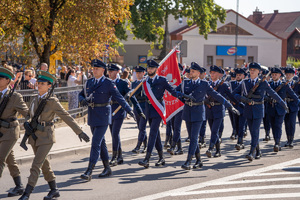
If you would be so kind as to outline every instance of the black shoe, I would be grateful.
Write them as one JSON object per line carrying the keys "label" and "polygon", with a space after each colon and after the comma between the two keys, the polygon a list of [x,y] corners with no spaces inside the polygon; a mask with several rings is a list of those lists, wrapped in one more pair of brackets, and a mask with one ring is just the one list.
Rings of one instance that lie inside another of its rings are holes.
{"label": "black shoe", "polygon": [[216,146],[216,154],[215,152],[214,157],[221,157],[220,143],[217,143]]}
{"label": "black shoe", "polygon": [[143,146],[144,146],[142,150],[141,149],[141,153],[145,153],[147,148],[147,137],[143,142]]}
{"label": "black shoe", "polygon": [[200,137],[199,140],[199,146],[200,150],[201,148],[205,148],[206,146],[206,145],[204,137]]}
{"label": "black shoe", "polygon": [[158,162],[155,163],[155,166],[160,167],[160,166],[164,166],[165,165],[165,161],[163,157],[163,151],[160,151],[158,152],[159,158]]}
{"label": "black shoe", "polygon": [[103,161],[103,162],[104,169],[101,174],[98,175],[99,178],[111,176],[112,175],[112,171],[109,165],[109,161],[107,160],[108,161]]}
{"label": "black shoe", "polygon": [[123,164],[124,160],[123,161],[122,150],[119,150],[118,153],[117,163],[118,165]]}
{"label": "black shoe", "polygon": [[175,150],[176,144],[173,140],[172,143],[172,144],[170,148],[166,150],[168,151],[167,152],[171,154],[172,155],[176,154],[175,153]]}
{"label": "black shoe", "polygon": [[230,137],[231,140],[235,140],[236,138],[234,133],[232,133],[232,135]]}
{"label": "black shoe", "polygon": [[285,147],[289,147],[290,143],[288,140],[287,143],[283,146]]}
{"label": "black shoe", "polygon": [[293,143],[290,143],[288,147],[292,149],[294,147]]}
{"label": "black shoe", "polygon": [[166,149],[170,147],[169,143],[170,137],[171,136],[166,136],[165,142],[164,145],[165,150]]}
{"label": "black shoe", "polygon": [[190,138],[188,138],[190,137],[186,138],[185,142],[190,142]]}
{"label": "black shoe", "polygon": [[35,187],[30,186],[32,185],[27,184],[23,194],[22,195],[19,199],[20,200],[28,200],[30,195],[32,192],[34,188]]}
{"label": "black shoe", "polygon": [[8,197],[18,196],[23,194],[24,190],[24,188],[21,182],[21,177],[19,176],[15,177],[13,179],[16,186],[13,190],[8,193]]}
{"label": "black shoe", "polygon": [[191,168],[192,155],[188,155],[186,162],[180,167],[185,170],[190,170]]}
{"label": "black shoe", "polygon": [[265,138],[262,140],[267,142],[271,140],[269,133],[266,133]]}
{"label": "black shoe", "polygon": [[146,168],[150,167],[149,166],[149,160],[151,156],[151,153],[147,152],[146,155],[145,159],[144,160],[139,162],[138,164]]}
{"label": "black shoe", "polygon": [[209,148],[206,152],[207,157],[210,158],[211,158],[212,154],[212,153],[214,146],[212,143],[210,143]]}
{"label": "black shoe", "polygon": [[80,178],[85,180],[90,181],[92,178],[92,172],[95,166],[95,164],[91,163],[89,163],[88,167],[85,173],[80,176]]}
{"label": "black shoe", "polygon": [[196,160],[195,164],[193,165],[193,169],[198,169],[203,167],[203,162],[202,164],[200,153],[196,153],[198,154],[195,154]]}
{"label": "black shoe", "polygon": [[250,161],[253,161],[254,157],[253,159],[253,155],[255,148],[251,147],[250,150],[249,154],[247,156],[246,154],[246,158]]}
{"label": "black shoe", "polygon": [[118,164],[117,155],[118,151],[113,151],[113,153],[111,161],[110,160],[109,164],[111,167],[119,165]]}
{"label": "black shoe", "polygon": [[259,145],[257,145],[256,150],[255,160],[256,159],[260,159],[262,157],[262,153],[259,147]]}
{"label": "black shoe", "polygon": [[182,144],[180,139],[179,142],[177,144],[177,152],[176,150],[175,155],[182,155],[183,153]]}
{"label": "black shoe", "polygon": [[273,149],[275,153],[276,152],[281,151],[281,149],[280,145],[276,144],[275,144]]}
{"label": "black shoe", "polygon": [[52,200],[54,198],[60,197],[60,194],[58,189],[56,185],[56,181],[54,180],[50,182],[48,182],[48,184],[50,188],[50,190],[47,196],[44,197],[44,200]]}
{"label": "black shoe", "polygon": [[143,142],[138,141],[137,145],[136,146],[132,151],[134,153],[135,153],[139,154],[140,152],[140,147],[142,143]]}

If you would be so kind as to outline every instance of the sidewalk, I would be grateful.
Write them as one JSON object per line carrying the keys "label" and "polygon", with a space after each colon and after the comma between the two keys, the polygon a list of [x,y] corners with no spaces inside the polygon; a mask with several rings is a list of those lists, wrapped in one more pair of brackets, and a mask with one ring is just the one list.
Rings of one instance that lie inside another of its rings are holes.
{"label": "sidewalk", "polygon": [[[85,142],[80,142],[78,136],[73,132],[71,128],[65,125],[55,128],[55,132],[56,142],[53,146],[48,156],[51,159],[58,157],[75,154],[85,153],[89,153],[91,144],[91,141],[87,143]],[[138,133],[137,125],[135,121],[131,118],[129,119],[125,119],[121,129],[121,133],[120,134],[122,145],[126,145],[128,144],[132,145],[132,150],[135,146],[137,141]],[[23,137],[22,133],[21,136],[14,147],[14,151],[16,160],[18,164],[26,163],[27,162],[31,162],[34,156],[31,146],[27,144],[29,150],[26,151],[20,147],[20,143]],[[108,127],[105,137],[109,153],[111,149],[112,140],[109,128]],[[81,120],[81,123],[78,123],[85,133],[89,135],[90,139],[92,138],[92,133],[91,135],[90,127]],[[162,141],[164,141],[166,130],[165,126],[159,130],[161,130]],[[182,126],[182,131],[186,130],[185,129],[185,124],[183,121]],[[149,135],[149,127],[147,127],[147,135]]]}

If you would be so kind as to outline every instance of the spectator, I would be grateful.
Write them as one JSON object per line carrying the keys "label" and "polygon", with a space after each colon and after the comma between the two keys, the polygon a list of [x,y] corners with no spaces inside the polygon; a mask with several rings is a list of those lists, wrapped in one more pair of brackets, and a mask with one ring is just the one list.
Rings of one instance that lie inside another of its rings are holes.
{"label": "spectator", "polygon": [[33,74],[32,70],[26,70],[24,74],[25,74],[25,79],[23,81],[22,80],[20,84],[21,90],[28,89],[34,89],[34,84],[32,84],[31,80],[30,82],[31,78],[32,80]]}
{"label": "spectator", "polygon": [[66,75],[67,71],[66,73],[67,69],[66,66],[62,66],[62,68],[60,72],[60,79],[65,80]]}
{"label": "spectator", "polygon": [[[66,76],[67,85],[68,87],[72,87],[76,86],[82,82],[82,73],[81,71],[79,75],[78,73],[78,77],[76,79],[76,74],[74,69],[70,69]],[[78,97],[79,91],[73,91],[68,93],[68,109],[71,110],[77,108],[78,108]],[[76,114],[75,116],[72,117],[76,117]]]}
{"label": "spectator", "polygon": [[130,74],[127,68],[123,71],[122,77],[121,75],[121,78],[127,82],[130,88],[131,88],[131,83],[129,79],[129,74]]}
{"label": "spectator", "polygon": [[47,63],[41,63],[40,68],[40,70],[44,71],[48,71],[48,67]]}

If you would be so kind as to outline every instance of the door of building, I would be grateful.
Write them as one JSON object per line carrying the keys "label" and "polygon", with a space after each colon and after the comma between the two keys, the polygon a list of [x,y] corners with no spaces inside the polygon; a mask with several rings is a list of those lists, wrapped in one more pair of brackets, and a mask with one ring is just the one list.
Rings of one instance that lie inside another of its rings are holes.
{"label": "door of building", "polygon": [[245,62],[245,60],[243,59],[237,59],[237,65],[238,63],[237,67],[239,67],[239,68],[243,66]]}
{"label": "door of building", "polygon": [[224,68],[223,67],[223,59],[216,59],[216,66]]}

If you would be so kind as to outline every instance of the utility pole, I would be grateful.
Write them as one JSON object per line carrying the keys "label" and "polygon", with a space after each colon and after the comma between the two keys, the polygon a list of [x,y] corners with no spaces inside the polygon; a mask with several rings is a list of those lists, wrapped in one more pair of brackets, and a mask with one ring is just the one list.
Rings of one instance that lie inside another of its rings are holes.
{"label": "utility pole", "polygon": [[237,60],[237,56],[238,40],[238,21],[239,5],[239,0],[237,0],[237,4],[236,11],[237,12],[236,17],[236,22],[235,37],[235,50],[236,48],[235,57],[235,67],[238,67]]}

